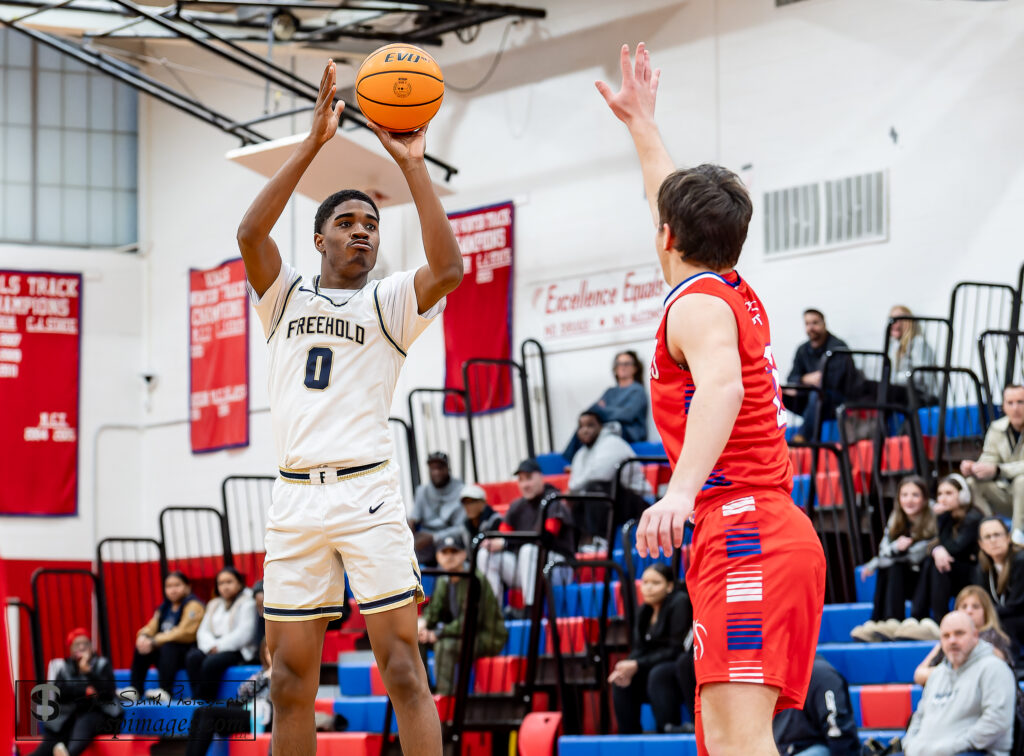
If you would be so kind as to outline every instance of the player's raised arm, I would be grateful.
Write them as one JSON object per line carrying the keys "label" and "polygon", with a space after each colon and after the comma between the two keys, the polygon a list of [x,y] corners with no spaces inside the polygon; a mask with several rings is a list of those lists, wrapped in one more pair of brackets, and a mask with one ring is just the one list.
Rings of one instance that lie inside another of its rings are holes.
{"label": "player's raised arm", "polygon": [[461,283],[463,276],[463,260],[449,220],[435,191],[424,160],[426,126],[409,133],[391,133],[369,122],[382,144],[399,166],[408,184],[418,213],[427,264],[416,270],[414,283],[419,313],[425,312]]}
{"label": "player's raised arm", "polygon": [[659,226],[661,221],[657,206],[658,191],[663,181],[675,168],[659,133],[654,116],[657,90],[661,69],[651,69],[650,55],[642,41],[636,49],[635,63],[631,63],[629,45],[623,45],[620,54],[622,82],[619,92],[613,93],[611,87],[602,80],[594,83],[616,117],[625,123],[631,135],[641,163],[645,189],[655,225]]}
{"label": "player's raised arm", "polygon": [[673,358],[682,357],[692,374],[695,388],[688,412],[686,435],[680,455],[663,498],[645,511],[637,528],[637,544],[641,556],[658,553],[659,545],[666,554],[681,545],[685,521],[693,511],[695,500],[726,446],[742,404],[744,393],[736,320],[730,306],[720,298],[703,294],[693,294],[679,299],[670,309],[667,320],[667,341]]}
{"label": "player's raised arm", "polygon": [[257,196],[245,214],[237,231],[236,238],[246,269],[248,280],[258,295],[262,296],[278,276],[281,265],[280,252],[270,233],[279,218],[302,176],[318,152],[335,134],[344,105],[342,101],[333,106],[336,89],[336,70],[334,61],[329,61],[323,74],[310,132]]}

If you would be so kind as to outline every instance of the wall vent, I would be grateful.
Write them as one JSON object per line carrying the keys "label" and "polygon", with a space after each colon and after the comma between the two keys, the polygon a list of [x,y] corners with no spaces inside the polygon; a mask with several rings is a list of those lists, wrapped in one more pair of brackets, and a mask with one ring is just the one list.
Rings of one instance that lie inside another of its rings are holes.
{"label": "wall vent", "polygon": [[764,194],[765,250],[768,257],[791,252],[823,250],[852,244],[885,241],[888,237],[888,186],[886,172],[880,171],[771,191]]}

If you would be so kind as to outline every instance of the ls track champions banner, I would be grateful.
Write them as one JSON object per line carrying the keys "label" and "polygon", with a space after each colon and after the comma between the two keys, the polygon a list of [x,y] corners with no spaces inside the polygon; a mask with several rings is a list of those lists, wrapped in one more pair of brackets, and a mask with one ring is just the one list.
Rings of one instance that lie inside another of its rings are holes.
{"label": "ls track champions banner", "polygon": [[0,479],[0,515],[75,515],[77,510],[77,484],[80,335],[82,278],[80,274],[0,270]]}
{"label": "ls track champions banner", "polygon": [[244,264],[239,257],[210,270],[190,270],[189,314],[190,330],[190,395],[191,447],[194,454],[249,445],[248,349],[248,302]]}
{"label": "ls track champions banner", "polygon": [[[470,358],[511,359],[511,347],[513,235],[513,202],[499,204],[448,215],[463,256],[464,278],[460,286],[448,295],[443,319],[446,361],[445,388],[465,389],[462,369],[463,363]],[[482,365],[471,368],[470,404],[474,412],[496,411],[512,406],[513,398],[510,368],[496,365]],[[464,410],[458,397],[447,396],[444,411],[451,413],[460,413]]]}

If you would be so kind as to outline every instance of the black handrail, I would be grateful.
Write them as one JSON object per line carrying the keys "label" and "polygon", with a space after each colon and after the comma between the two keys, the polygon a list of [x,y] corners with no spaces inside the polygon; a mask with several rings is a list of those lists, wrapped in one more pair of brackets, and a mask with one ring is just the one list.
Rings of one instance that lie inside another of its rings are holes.
{"label": "black handrail", "polygon": [[[527,338],[520,345],[520,357],[523,368],[527,369],[527,360],[526,348],[528,344],[535,345],[538,353],[537,357],[540,365],[541,381],[543,388],[543,405],[547,430],[548,447],[551,451],[555,451],[548,387],[548,381],[546,367],[546,352],[541,342],[533,338]],[[527,378],[529,378],[529,371],[527,370]]]}
{"label": "black handrail", "polygon": [[44,604],[40,601],[39,580],[45,576],[72,575],[87,578],[92,584],[96,602],[95,620],[99,635],[99,648],[102,656],[110,653],[106,605],[101,583],[95,574],[88,570],[72,568],[38,568],[30,576],[32,599],[36,614],[36,621],[34,626],[35,664],[41,680],[45,675],[46,665],[43,646],[41,608]]}

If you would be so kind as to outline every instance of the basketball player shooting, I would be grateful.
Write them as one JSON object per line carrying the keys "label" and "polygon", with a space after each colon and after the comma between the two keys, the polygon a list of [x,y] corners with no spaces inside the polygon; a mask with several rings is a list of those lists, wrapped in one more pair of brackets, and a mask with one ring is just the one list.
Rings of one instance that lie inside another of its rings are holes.
{"label": "basketball player shooting", "polygon": [[673,468],[665,496],[644,512],[637,529],[637,549],[642,556],[681,547],[686,520],[693,516],[695,526],[687,582],[694,606],[694,646],[698,688],[697,739],[700,753],[777,755],[770,723],[776,710],[802,707],[809,682],[824,600],[825,559],[810,520],[791,501],[792,475],[785,438],[785,416],[765,308],[749,284],[733,270],[745,240],[753,206],[739,177],[716,164],[676,171],[653,119],[660,71],[652,70],[648,51],[641,42],[632,65],[628,45],[621,49],[622,86],[616,93],[603,81],[596,86],[615,115],[628,127],[640,160],[644,183],[656,227],[655,246],[669,290],[651,368],[651,393],[654,418]]}
{"label": "basketball player shooting", "polygon": [[410,345],[444,308],[444,296],[458,286],[464,273],[460,251],[424,164],[425,130],[399,135],[373,129],[406,178],[418,213],[427,265],[369,283],[379,244],[379,211],[369,195],[345,189],[324,200],[316,214],[313,242],[321,257],[321,274],[306,282],[281,256],[270,234],[302,176],[322,147],[335,136],[344,103],[332,106],[336,92],[336,65],[330,61],[323,74],[310,133],[257,196],[240,223],[237,236],[255,306],[268,341],[270,402],[280,476],[275,482],[267,526],[264,585],[268,643],[272,658],[271,697],[275,711],[272,748],[275,756],[310,755],[316,751],[314,708],[325,628],[330,619],[341,616],[345,573],[365,620],[373,652],[396,713],[404,754],[440,756],[442,749],[439,721],[417,645],[417,603],[423,600],[420,576],[400,489],[387,420],[398,375]]}

